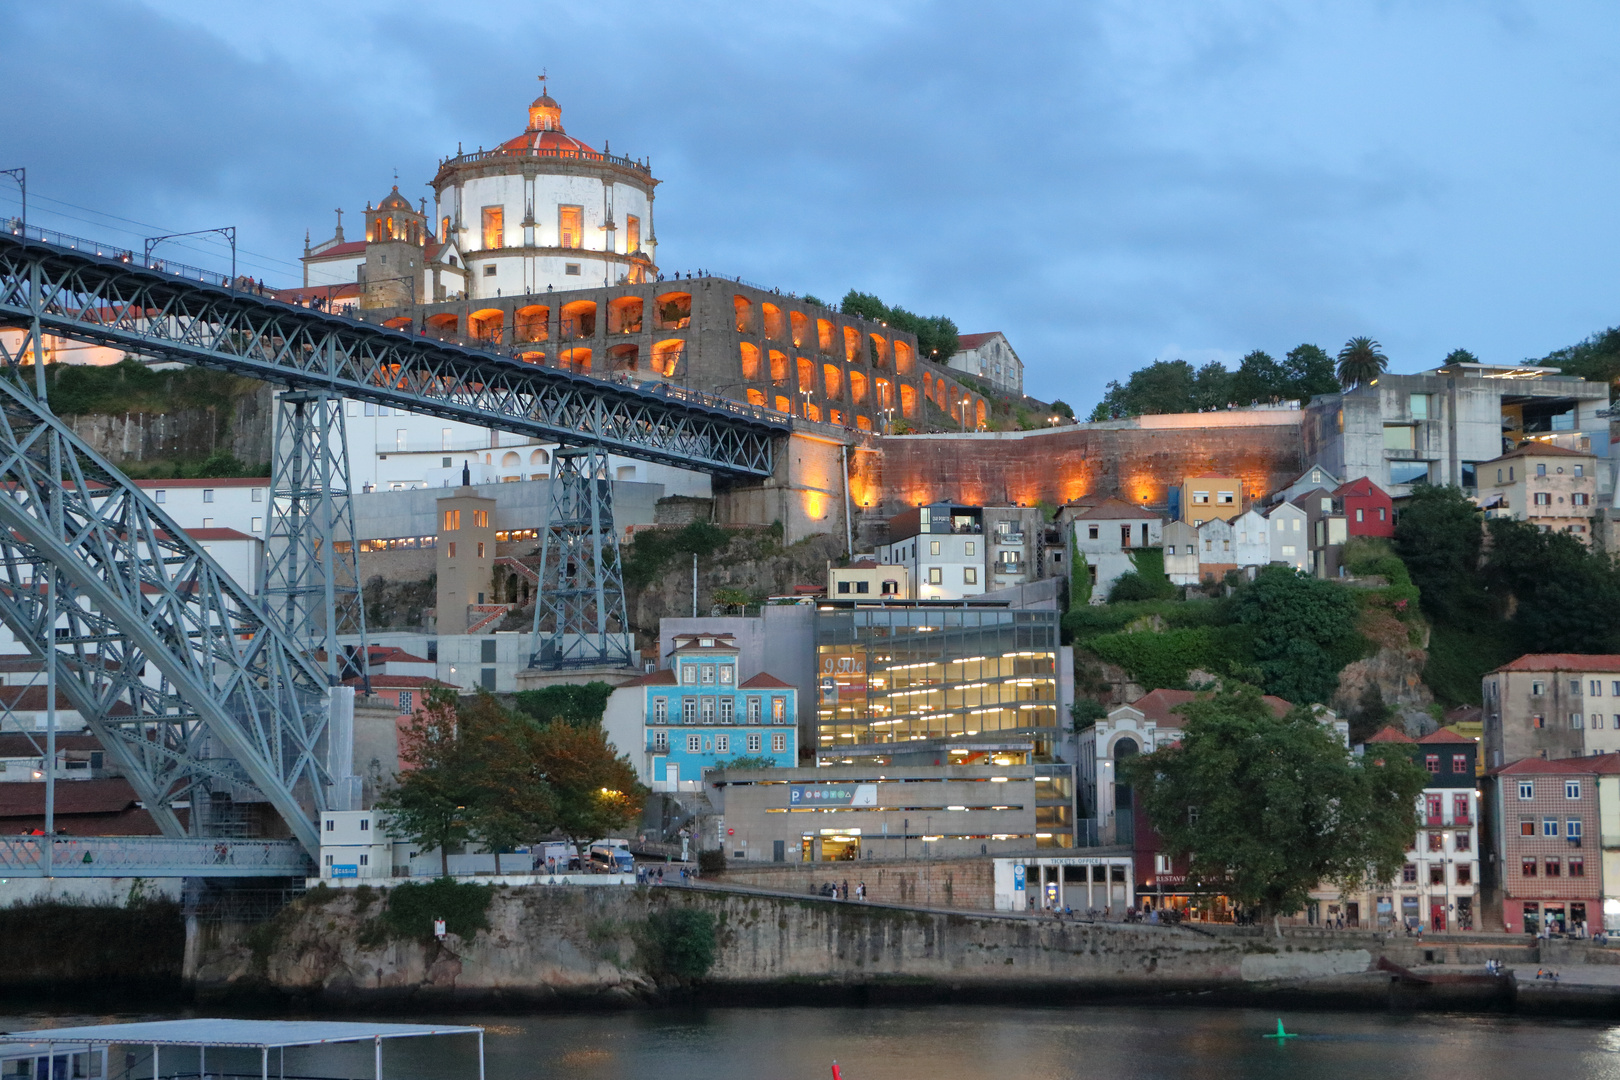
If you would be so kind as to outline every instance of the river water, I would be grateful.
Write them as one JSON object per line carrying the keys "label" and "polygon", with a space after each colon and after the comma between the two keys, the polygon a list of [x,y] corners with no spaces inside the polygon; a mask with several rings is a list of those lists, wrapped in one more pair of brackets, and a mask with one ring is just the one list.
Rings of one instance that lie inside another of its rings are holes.
{"label": "river water", "polygon": [[[1620,1025],[1517,1018],[1300,1012],[1281,1015],[1288,1031],[1302,1034],[1283,1045],[1261,1036],[1276,1029],[1278,1013],[1219,1008],[934,1006],[910,1008],[792,1008],[655,1011],[553,1016],[443,1017],[444,1022],[487,1026],[487,1080],[828,1080],[835,1058],[846,1080],[1100,1080],[1244,1078],[1422,1080],[1549,1080],[1620,1079]],[[477,1080],[476,1049],[471,1038],[398,1041],[385,1049],[384,1076],[390,1080]],[[272,1054],[271,1075],[371,1078],[370,1045],[287,1051],[285,1065]],[[159,1018],[155,1016],[55,1016],[0,1016],[0,1030]],[[207,1069],[259,1073],[258,1054],[233,1059],[217,1050],[208,1054]],[[197,1071],[192,1051],[165,1051],[163,1073]],[[121,1080],[125,1061],[120,1053],[110,1063],[111,1080]],[[133,1074],[149,1078],[150,1062],[142,1052]]]}

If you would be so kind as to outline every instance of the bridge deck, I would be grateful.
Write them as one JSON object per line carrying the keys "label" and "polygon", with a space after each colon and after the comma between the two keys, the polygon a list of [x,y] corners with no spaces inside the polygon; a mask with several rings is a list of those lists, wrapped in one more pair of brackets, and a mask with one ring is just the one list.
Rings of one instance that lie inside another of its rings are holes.
{"label": "bridge deck", "polygon": [[532,365],[509,357],[290,304],[207,280],[208,275],[159,263],[144,267],[132,251],[42,230],[0,230],[0,325],[25,326],[37,311],[46,332],[72,340],[130,351],[148,357],[226,370],[294,388],[331,390],[351,398],[573,445],[598,445],[615,454],[723,475],[764,478],[772,472],[773,439],[789,434],[792,420],[769,410],[660,383],[628,384]]}
{"label": "bridge deck", "polygon": [[[314,868],[303,847],[296,840],[249,840],[222,838],[100,837],[57,836],[51,848],[51,877],[69,878],[128,877],[156,878],[173,877],[307,877]],[[45,837],[0,837],[0,877],[45,878]]]}

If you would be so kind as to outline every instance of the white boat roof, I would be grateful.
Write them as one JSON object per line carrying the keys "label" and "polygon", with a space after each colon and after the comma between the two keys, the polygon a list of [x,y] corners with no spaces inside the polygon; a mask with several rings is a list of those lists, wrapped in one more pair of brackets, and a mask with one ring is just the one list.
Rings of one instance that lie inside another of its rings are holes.
{"label": "white boat roof", "polygon": [[14,1043],[72,1043],[97,1045],[210,1046],[250,1047],[262,1049],[438,1035],[482,1034],[482,1027],[311,1021],[279,1021],[199,1018],[191,1019],[96,1025],[0,1033],[0,1045]]}

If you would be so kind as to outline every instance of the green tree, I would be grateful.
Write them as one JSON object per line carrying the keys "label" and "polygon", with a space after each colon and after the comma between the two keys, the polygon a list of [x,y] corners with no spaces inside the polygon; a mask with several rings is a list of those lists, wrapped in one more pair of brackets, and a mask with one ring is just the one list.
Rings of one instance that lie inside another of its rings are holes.
{"label": "green tree", "polygon": [[1106,718],[1108,711],[1107,707],[1097,700],[1086,697],[1077,697],[1070,707],[1072,732],[1078,733],[1092,726],[1099,720]]}
{"label": "green tree", "polygon": [[1433,619],[1455,625],[1487,617],[1491,608],[1479,573],[1482,541],[1482,518],[1479,509],[1457,487],[1416,484],[1404,504],[1394,529],[1395,549],[1420,592],[1422,609]]}
{"label": "green tree", "polygon": [[1604,554],[1589,551],[1581,541],[1569,533],[1545,532],[1527,522],[1499,519],[1488,522],[1489,552],[1482,573],[1501,610],[1507,609],[1509,597],[1514,601],[1512,623],[1524,652],[1612,653],[1617,645],[1612,613],[1620,603],[1620,577],[1612,560]]}
{"label": "green tree", "polygon": [[1347,388],[1369,383],[1377,378],[1387,367],[1388,359],[1381,350],[1379,343],[1368,337],[1360,336],[1349,339],[1338,355],[1338,376],[1341,384]]}
{"label": "green tree", "polygon": [[1556,350],[1537,362],[1541,365],[1559,368],[1563,374],[1599,382],[1620,383],[1620,327],[1613,327],[1592,335],[1575,345]]}
{"label": "green tree", "polygon": [[1255,662],[1263,674],[1266,691],[1297,703],[1321,703],[1329,700],[1337,688],[1339,670],[1359,655],[1364,644],[1355,629],[1359,606],[1347,588],[1280,566],[1261,568],[1254,581],[1243,586],[1232,600],[1235,620],[1248,629]]}
{"label": "green tree", "polygon": [[502,872],[500,853],[549,834],[555,826],[556,808],[552,793],[541,772],[529,745],[533,727],[509,715],[488,692],[480,691],[470,704],[458,708],[458,735],[471,766],[467,780],[467,823],[469,835],[493,854],[497,876]]}
{"label": "green tree", "polygon": [[639,817],[647,792],[638,781],[629,759],[615,755],[601,728],[554,722],[536,728],[528,738],[537,772],[544,777],[552,791],[556,809],[556,826],[583,853],[589,843],[612,836],[632,824]]}
{"label": "green tree", "polygon": [[841,313],[884,323],[891,327],[916,335],[919,355],[940,363],[946,362],[959,348],[959,331],[954,322],[946,316],[919,316],[903,308],[888,306],[877,296],[850,289],[840,304]]}
{"label": "green tree", "polygon": [[1475,364],[1479,363],[1478,357],[1466,349],[1459,348],[1453,350],[1447,354],[1443,361],[1443,366],[1448,366],[1456,364]]}
{"label": "green tree", "polygon": [[1232,374],[1220,363],[1211,361],[1195,371],[1191,411],[1213,410],[1223,408],[1236,399],[1232,389]]}
{"label": "green tree", "polygon": [[1088,563],[1084,552],[1079,549],[1077,540],[1071,537],[1070,543],[1071,555],[1071,568],[1069,598],[1070,610],[1084,609],[1090,602],[1093,590]]}
{"label": "green tree", "polygon": [[1240,686],[1184,706],[1185,723],[1180,743],[1122,763],[1122,778],[1132,783],[1146,813],[1171,856],[1188,858],[1193,879],[1274,920],[1303,907],[1312,889],[1326,882],[1350,891],[1366,881],[1388,882],[1402,865],[1416,828],[1415,804],[1426,775],[1402,754],[1388,759],[1353,759],[1334,732],[1301,707],[1278,719],[1253,688]]}
{"label": "green tree", "polygon": [[399,735],[399,754],[403,769],[394,786],[380,796],[376,804],[391,832],[424,848],[440,851],[442,876],[448,877],[448,847],[465,842],[472,834],[472,778],[477,768],[466,743],[458,738],[457,700],[453,690],[430,689],[425,708],[410,720]]}
{"label": "green tree", "polygon": [[1231,374],[1229,394],[1231,399],[1241,405],[1270,402],[1279,399],[1286,393],[1287,381],[1283,368],[1268,354],[1260,350],[1254,350],[1244,356],[1237,371]]}
{"label": "green tree", "polygon": [[606,704],[614,689],[612,685],[598,680],[583,684],[562,684],[538,690],[520,691],[513,696],[517,709],[542,724],[558,720],[569,723],[588,726],[599,724],[604,713]]}
{"label": "green tree", "polygon": [[1072,407],[1060,399],[1054,399],[1051,403],[1051,409],[1056,414],[1066,417],[1071,420],[1076,419]]}
{"label": "green tree", "polygon": [[1288,353],[1282,365],[1287,384],[1287,396],[1306,404],[1314,396],[1337,392],[1341,388],[1332,358],[1318,346],[1306,343],[1296,347]]}

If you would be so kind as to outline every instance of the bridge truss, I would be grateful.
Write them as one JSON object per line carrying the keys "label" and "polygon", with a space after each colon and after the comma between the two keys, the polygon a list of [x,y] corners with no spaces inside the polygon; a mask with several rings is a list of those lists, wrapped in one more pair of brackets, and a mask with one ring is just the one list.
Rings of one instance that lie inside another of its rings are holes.
{"label": "bridge truss", "polygon": [[47,235],[31,228],[24,236],[0,231],[0,324],[20,325],[35,316],[46,333],[162,359],[227,370],[294,389],[329,390],[350,398],[621,455],[724,476],[765,477],[772,472],[773,438],[788,434],[790,421],[763,409],[670,388],[653,390],[531,365],[506,357],[297,306],[141,266],[130,252],[52,234],[53,243],[29,238]]}

